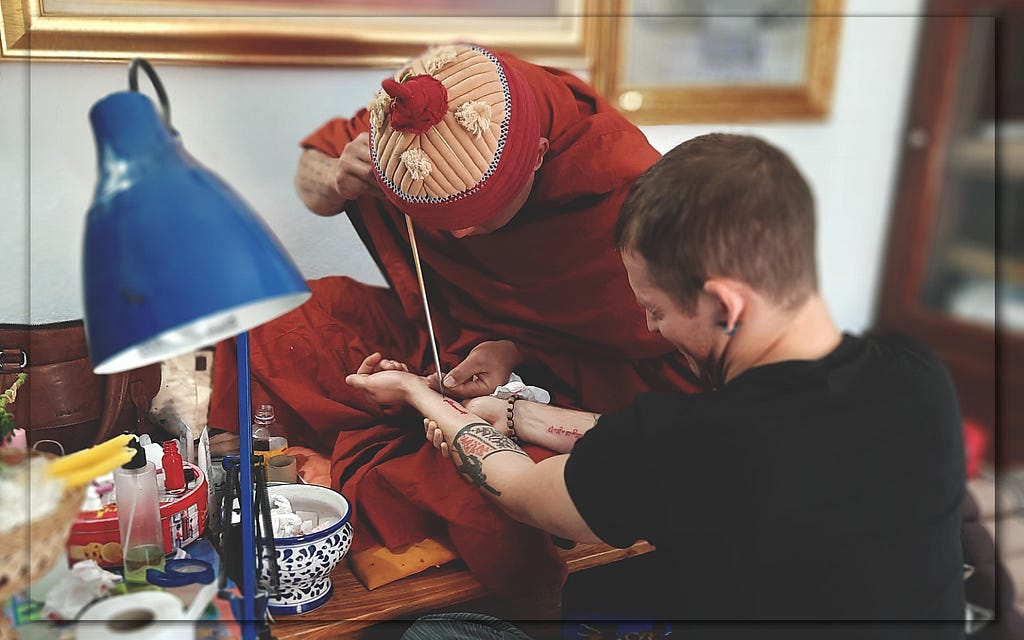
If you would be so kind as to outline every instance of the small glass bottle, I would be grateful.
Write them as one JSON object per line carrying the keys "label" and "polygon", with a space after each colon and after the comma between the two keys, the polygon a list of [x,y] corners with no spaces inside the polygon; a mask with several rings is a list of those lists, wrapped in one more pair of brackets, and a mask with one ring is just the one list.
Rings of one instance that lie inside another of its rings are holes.
{"label": "small glass bottle", "polygon": [[178,450],[177,442],[173,440],[168,440],[163,443],[163,449],[162,466],[164,473],[164,487],[167,492],[176,492],[185,488],[185,479],[183,459]]}
{"label": "small glass bottle", "polygon": [[146,583],[146,569],[151,568],[164,569],[164,544],[154,463],[149,462],[137,437],[128,444],[137,451],[132,459],[114,471],[116,498],[125,580],[130,583]]}
{"label": "small glass bottle", "polygon": [[261,404],[254,417],[253,430],[253,446],[254,454],[261,456],[264,464],[275,456],[283,454],[287,447],[287,440],[283,434],[283,430],[280,424],[276,422],[273,404]]}

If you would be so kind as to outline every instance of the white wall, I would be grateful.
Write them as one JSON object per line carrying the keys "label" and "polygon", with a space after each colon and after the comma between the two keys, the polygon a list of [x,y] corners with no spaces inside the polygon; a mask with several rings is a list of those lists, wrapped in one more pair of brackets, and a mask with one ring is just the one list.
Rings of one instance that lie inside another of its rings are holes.
{"label": "white wall", "polygon": [[[822,122],[751,125],[656,126],[644,128],[653,145],[664,152],[689,137],[717,129],[758,134],[787,150],[807,176],[816,194],[819,210],[819,262],[824,293],[842,329],[860,331],[872,321],[899,151],[899,137],[910,83],[922,0],[848,0],[831,116]],[[96,173],[93,141],[87,115],[92,104],[109,93],[127,89],[127,65],[90,63],[2,62],[0,70],[0,244],[0,321],[40,324],[82,317],[79,265],[84,216],[92,197]],[[301,138],[334,114],[349,114],[367,102],[385,73],[378,69],[319,69],[175,66],[160,63],[156,67],[170,97],[173,121],[190,153],[225,179],[269,222],[308,278],[340,273],[377,284],[384,283],[344,216],[322,219],[306,211],[291,186]]]}

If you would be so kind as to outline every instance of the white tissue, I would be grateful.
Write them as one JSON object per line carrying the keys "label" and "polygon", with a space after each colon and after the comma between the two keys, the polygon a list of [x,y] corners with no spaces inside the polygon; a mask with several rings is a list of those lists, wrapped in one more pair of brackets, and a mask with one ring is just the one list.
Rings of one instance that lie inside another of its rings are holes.
{"label": "white tissue", "polygon": [[302,534],[302,520],[297,515],[290,513],[274,513],[272,510],[271,517],[274,537],[290,537]]}
{"label": "white tissue", "polygon": [[284,496],[271,492],[269,496],[271,504],[271,509],[272,513],[276,512],[285,513],[293,513],[293,511],[289,500]]}
{"label": "white tissue", "polygon": [[514,395],[518,395],[521,399],[546,404],[550,403],[551,398],[549,392],[544,389],[539,387],[526,385],[520,377],[513,372],[510,376],[508,383],[497,387],[491,395],[501,399],[507,399]]}
{"label": "white tissue", "polygon": [[52,588],[48,594],[41,614],[43,618],[51,620],[73,620],[86,605],[109,592],[122,579],[118,575],[104,570],[93,560],[82,560],[75,564],[66,578]]}
{"label": "white tissue", "polygon": [[271,506],[271,523],[274,537],[289,537],[308,534],[317,532],[333,525],[336,519],[324,518],[319,513],[311,511],[295,511],[286,497],[276,494],[271,491],[269,495]]}
{"label": "white tissue", "polygon": [[300,517],[294,514],[289,500],[283,496],[271,493],[270,495],[271,509],[271,523],[274,537],[289,537],[302,534],[302,521]]}

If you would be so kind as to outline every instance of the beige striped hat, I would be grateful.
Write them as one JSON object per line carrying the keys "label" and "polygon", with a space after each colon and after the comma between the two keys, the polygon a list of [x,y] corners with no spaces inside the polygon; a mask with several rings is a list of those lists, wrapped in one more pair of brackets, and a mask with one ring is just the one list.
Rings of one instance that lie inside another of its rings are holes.
{"label": "beige striped hat", "polygon": [[500,55],[475,44],[457,44],[434,48],[409,62],[392,77],[384,80],[369,108],[371,127],[371,153],[376,177],[388,199],[415,221],[429,227],[453,231],[478,225],[497,214],[522,190],[534,168],[539,134],[536,100],[529,86],[519,73],[504,63]]}

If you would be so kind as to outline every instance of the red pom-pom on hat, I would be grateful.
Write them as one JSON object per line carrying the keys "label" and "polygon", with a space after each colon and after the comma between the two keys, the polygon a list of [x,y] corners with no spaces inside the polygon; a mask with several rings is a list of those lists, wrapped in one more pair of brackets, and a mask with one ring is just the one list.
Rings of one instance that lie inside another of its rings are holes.
{"label": "red pom-pom on hat", "polygon": [[440,81],[430,75],[423,74],[409,77],[401,83],[389,78],[382,81],[382,87],[392,98],[390,122],[394,129],[407,133],[420,134],[438,123],[443,119],[448,107],[447,89]]}

